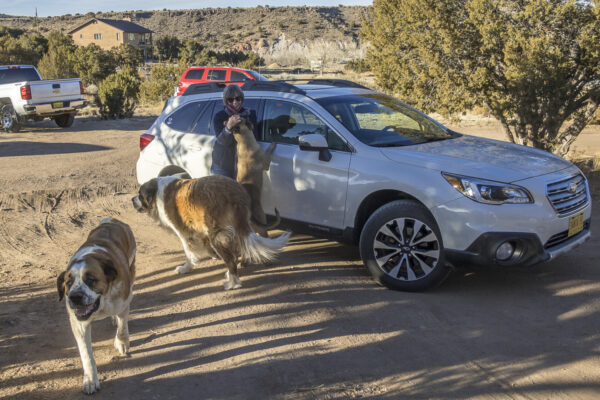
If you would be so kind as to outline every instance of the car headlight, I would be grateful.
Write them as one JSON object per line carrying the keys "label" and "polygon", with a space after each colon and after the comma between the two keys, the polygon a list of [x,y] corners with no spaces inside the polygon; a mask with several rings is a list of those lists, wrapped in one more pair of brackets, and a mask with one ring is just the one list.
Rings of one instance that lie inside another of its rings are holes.
{"label": "car headlight", "polygon": [[506,183],[490,181],[469,177],[450,174],[441,172],[445,179],[455,188],[465,196],[475,201],[488,204],[522,204],[533,203],[533,198],[527,190],[519,186]]}

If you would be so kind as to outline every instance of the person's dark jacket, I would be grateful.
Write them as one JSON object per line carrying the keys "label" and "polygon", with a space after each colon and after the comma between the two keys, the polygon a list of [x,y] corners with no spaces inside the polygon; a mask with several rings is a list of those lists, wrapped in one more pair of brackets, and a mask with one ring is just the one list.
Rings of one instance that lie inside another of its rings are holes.
{"label": "person's dark jacket", "polygon": [[[218,166],[227,173],[227,175],[235,180],[236,168],[236,143],[232,134],[226,127],[226,123],[233,113],[226,107],[214,115],[213,120],[213,124],[216,136],[216,139],[212,153],[212,163]],[[243,108],[238,112],[242,117],[250,120],[255,128],[256,132],[257,119],[255,110],[249,110]]]}

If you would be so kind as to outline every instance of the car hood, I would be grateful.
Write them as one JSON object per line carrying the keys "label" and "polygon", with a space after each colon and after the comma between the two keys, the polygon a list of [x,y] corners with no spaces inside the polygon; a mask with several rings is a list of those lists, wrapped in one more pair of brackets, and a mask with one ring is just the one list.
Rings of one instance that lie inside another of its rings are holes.
{"label": "car hood", "polygon": [[400,163],[406,163],[440,171],[505,182],[512,182],[561,170],[573,165],[569,162],[552,154],[538,149],[496,140],[465,135],[451,139],[409,146],[380,149],[387,158]]}

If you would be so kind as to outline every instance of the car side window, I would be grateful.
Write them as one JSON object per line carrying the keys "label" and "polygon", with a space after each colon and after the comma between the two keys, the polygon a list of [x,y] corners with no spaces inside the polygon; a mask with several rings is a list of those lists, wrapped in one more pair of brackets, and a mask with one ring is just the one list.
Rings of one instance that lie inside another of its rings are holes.
{"label": "car side window", "polygon": [[264,116],[262,126],[262,136],[265,141],[272,142],[292,144],[298,144],[300,136],[308,134],[318,133],[326,138],[330,149],[336,150],[347,151],[347,147],[343,141],[320,119],[313,113],[304,107],[291,102],[276,100],[266,100],[265,105]]}
{"label": "car side window", "polygon": [[226,77],[226,70],[218,69],[209,69],[208,74],[206,79],[210,81],[225,81]]}
{"label": "car side window", "polygon": [[193,69],[188,71],[185,77],[185,79],[196,80],[200,80],[203,78],[204,70],[205,69]]}
{"label": "car side window", "polygon": [[232,70],[231,69],[230,76],[230,81],[245,81],[250,79],[248,76],[238,71]]}
{"label": "car side window", "polygon": [[199,117],[201,112],[205,109],[208,102],[192,102],[184,105],[168,116],[165,120],[165,124],[169,126],[171,129],[183,132],[190,132],[195,122]]}
{"label": "car side window", "polygon": [[200,115],[196,120],[193,125],[191,131],[198,134],[210,135],[211,134],[210,130],[210,126],[212,118],[212,111],[214,107],[215,101],[210,101],[212,102],[208,102],[207,106],[203,109]]}

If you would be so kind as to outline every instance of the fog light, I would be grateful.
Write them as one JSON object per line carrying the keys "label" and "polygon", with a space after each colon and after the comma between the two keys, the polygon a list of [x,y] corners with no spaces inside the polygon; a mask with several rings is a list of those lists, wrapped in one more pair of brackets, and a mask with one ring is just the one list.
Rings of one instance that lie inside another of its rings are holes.
{"label": "fog light", "polygon": [[509,259],[514,253],[515,249],[512,243],[507,241],[503,243],[497,248],[496,253],[496,259],[500,260],[501,261],[505,261]]}

